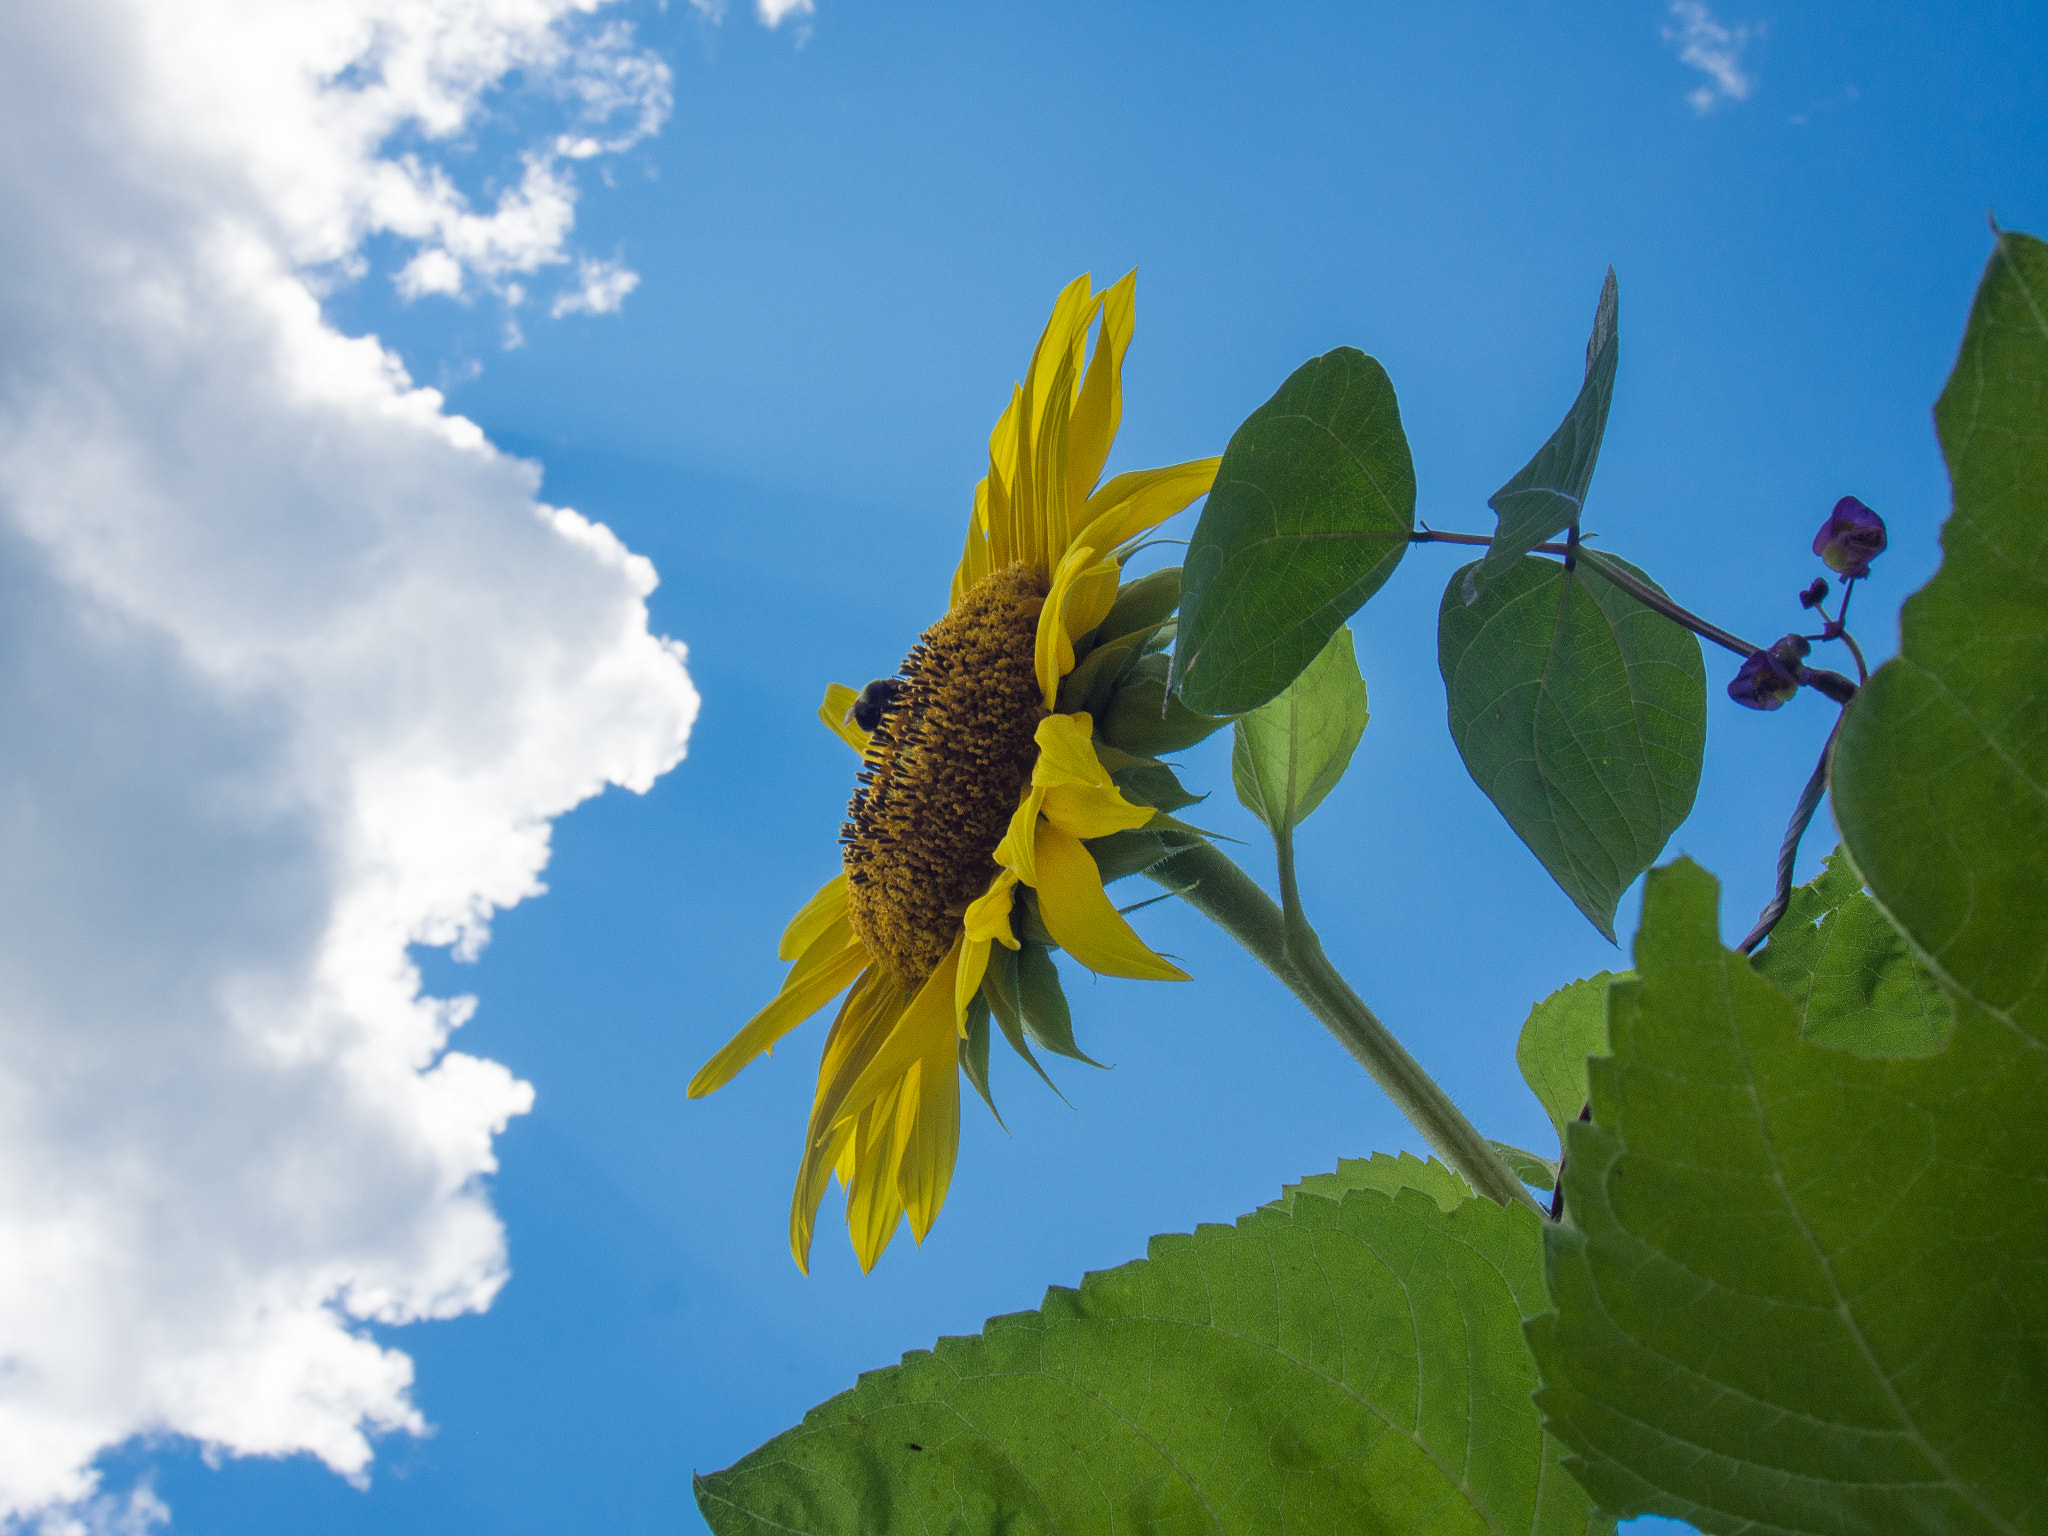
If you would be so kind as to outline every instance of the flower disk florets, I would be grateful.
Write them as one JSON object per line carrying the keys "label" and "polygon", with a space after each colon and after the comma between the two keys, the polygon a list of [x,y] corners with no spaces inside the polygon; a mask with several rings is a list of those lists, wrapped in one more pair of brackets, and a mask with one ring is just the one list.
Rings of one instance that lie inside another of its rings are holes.
{"label": "flower disk florets", "polygon": [[873,732],[841,839],[848,886],[848,918],[855,934],[905,992],[920,986],[953,946],[966,907],[986,890],[997,869],[992,857],[1028,784],[1038,752],[1033,733],[1046,712],[1034,665],[1035,632],[1049,583],[1034,567],[1015,565],[991,573],[965,592],[946,615],[923,634],[899,670],[900,681]]}

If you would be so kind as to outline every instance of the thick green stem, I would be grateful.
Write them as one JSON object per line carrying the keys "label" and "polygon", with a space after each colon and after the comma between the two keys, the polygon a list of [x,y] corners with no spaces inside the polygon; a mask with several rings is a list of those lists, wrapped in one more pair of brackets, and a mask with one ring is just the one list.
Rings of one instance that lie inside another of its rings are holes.
{"label": "thick green stem", "polygon": [[1291,839],[1281,839],[1283,885],[1291,911],[1284,911],[1228,857],[1206,842],[1184,849],[1146,872],[1152,879],[1177,893],[1226,932],[1272,972],[1346,1048],[1436,1152],[1478,1191],[1502,1204],[1520,1203],[1542,1209],[1479,1131],[1333,968],[1294,896]]}

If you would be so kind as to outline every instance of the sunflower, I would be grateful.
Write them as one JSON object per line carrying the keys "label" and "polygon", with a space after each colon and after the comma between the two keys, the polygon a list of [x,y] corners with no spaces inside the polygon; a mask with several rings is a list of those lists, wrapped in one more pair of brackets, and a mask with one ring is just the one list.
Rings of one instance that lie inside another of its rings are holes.
{"label": "sunflower", "polygon": [[[995,427],[946,613],[922,635],[893,679],[828,689],[819,717],[863,759],[842,837],[842,869],[789,922],[778,953],[793,963],[778,993],[691,1081],[689,1096],[707,1095],[841,993],[846,993],[825,1045],[791,1210],[791,1252],[806,1271],[817,1209],[834,1173],[845,1187],[852,1244],[864,1270],[876,1263],[906,1213],[920,1244],[943,1206],[958,1149],[961,1048],[976,1020],[985,1064],[987,1008],[995,1004],[1013,1044],[1019,924],[1098,973],[1147,980],[1186,980],[1185,973],[1146,946],[1111,903],[1089,842],[1163,821],[1155,807],[1126,797],[1104,765],[1095,717],[1061,692],[1118,603],[1122,563],[1135,539],[1210,490],[1217,459],[1122,475],[1097,486],[1121,417],[1121,364],[1133,331],[1135,273],[1097,294],[1085,274],[1062,291],[1026,372]],[[1097,684],[1128,676],[1167,614],[1154,597],[1144,646],[1125,645]],[[1134,699],[1157,720],[1164,700],[1156,667]],[[1104,747],[1116,764],[1158,764]],[[1099,705],[1115,702],[1099,684],[1082,691]]]}

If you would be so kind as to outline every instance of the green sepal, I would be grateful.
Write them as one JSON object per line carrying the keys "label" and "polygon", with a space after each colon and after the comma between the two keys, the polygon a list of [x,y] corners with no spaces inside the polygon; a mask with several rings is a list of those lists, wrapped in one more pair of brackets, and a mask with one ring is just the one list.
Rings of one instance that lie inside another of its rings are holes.
{"label": "green sepal", "polygon": [[989,961],[979,997],[986,1000],[993,1015],[1013,1050],[1025,1060],[1055,1094],[1064,1098],[1031,1050],[1023,1028],[1023,1015],[1019,993],[1017,952],[995,943],[991,947]]}
{"label": "green sepal", "polygon": [[1180,602],[1182,572],[1180,566],[1171,566],[1122,583],[1111,608],[1098,629],[1101,634],[1120,636],[1154,629],[1174,614]]}
{"label": "green sepal", "polygon": [[966,1022],[966,1035],[958,1044],[959,1067],[1001,1125],[1002,1118],[993,1101],[989,1080],[990,1045],[990,1009],[984,996],[978,993],[970,1005]]}
{"label": "green sepal", "polygon": [[1211,841],[1221,841],[1241,844],[1243,840],[1194,826],[1165,813],[1156,813],[1147,826],[1147,830],[1163,833],[1174,833],[1185,837]]}
{"label": "green sepal", "polygon": [[1071,1015],[1050,947],[1026,942],[1015,957],[1018,992],[1024,1029],[1035,1043],[1051,1052],[1095,1066],[1102,1066],[1079,1049],[1073,1033]]}
{"label": "green sepal", "polygon": [[1209,796],[1194,794],[1185,789],[1170,766],[1152,759],[1134,759],[1128,767],[1111,770],[1112,783],[1133,803],[1152,806],[1164,814],[1203,802]]}
{"label": "green sepal", "polygon": [[1134,632],[1102,631],[1116,636],[1093,646],[1061,682],[1056,700],[1059,713],[1071,714],[1083,712],[1098,716],[1109,703],[1116,690],[1153,636],[1153,629],[1141,629]]}
{"label": "green sepal", "polygon": [[1141,873],[1181,850],[1166,846],[1153,830],[1142,828],[1123,831],[1101,838],[1088,841],[1084,845],[1096,863],[1099,875],[1104,885]]}
{"label": "green sepal", "polygon": [[1032,887],[1019,885],[1016,889],[1016,896],[1012,912],[1015,934],[1021,941],[1038,944],[1050,949],[1059,947],[1045,926],[1039,908],[1036,891]]}
{"label": "green sepal", "polygon": [[1112,746],[1141,756],[1158,757],[1188,749],[1231,723],[1233,717],[1199,715],[1174,698],[1169,701],[1165,685],[1170,663],[1165,654],[1150,654],[1135,660],[1097,722],[1095,735]]}
{"label": "green sepal", "polygon": [[1499,1141],[1492,1141],[1491,1144],[1511,1170],[1526,1184],[1543,1191],[1554,1190],[1559,1169],[1558,1163],[1522,1149]]}

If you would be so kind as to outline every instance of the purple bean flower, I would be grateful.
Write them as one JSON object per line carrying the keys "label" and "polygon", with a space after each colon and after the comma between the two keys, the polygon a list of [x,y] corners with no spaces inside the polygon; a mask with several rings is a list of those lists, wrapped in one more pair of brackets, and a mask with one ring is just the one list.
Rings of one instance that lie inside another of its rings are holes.
{"label": "purple bean flower", "polygon": [[1812,552],[1847,581],[1868,576],[1870,562],[1888,546],[1884,519],[1855,497],[1846,495],[1836,505],[1814,540]]}
{"label": "purple bean flower", "polygon": [[1813,581],[1800,595],[1800,602],[1803,609],[1813,609],[1825,600],[1831,590],[1825,577],[1816,577]]}
{"label": "purple bean flower", "polygon": [[1742,664],[1727,690],[1732,700],[1746,707],[1766,711],[1778,709],[1791,699],[1801,685],[1804,668],[1802,663],[1811,646],[1803,637],[1795,634],[1786,636],[1767,650],[1756,651]]}

